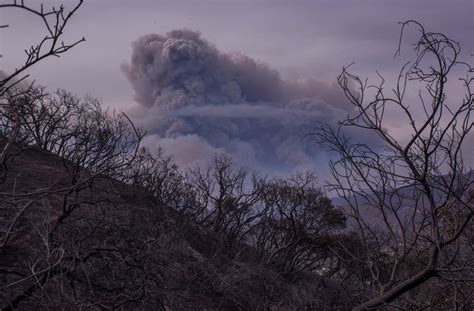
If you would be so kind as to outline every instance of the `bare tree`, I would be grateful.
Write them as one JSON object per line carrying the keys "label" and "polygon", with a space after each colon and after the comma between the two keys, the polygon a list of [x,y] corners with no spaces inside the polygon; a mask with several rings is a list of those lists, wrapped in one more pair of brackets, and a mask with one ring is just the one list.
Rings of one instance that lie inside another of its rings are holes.
{"label": "bare tree", "polygon": [[199,167],[191,171],[189,184],[193,185],[193,190],[199,198],[190,212],[195,213],[197,222],[209,228],[222,237],[222,245],[224,252],[232,253],[233,247],[244,242],[249,234],[254,222],[261,216],[263,212],[259,205],[261,194],[261,187],[262,183],[259,174],[243,167],[236,166],[228,156],[220,155],[215,157],[213,166],[203,172]]}
{"label": "bare tree", "polygon": [[71,126],[79,119],[79,115],[85,103],[71,93],[64,90],[58,90],[53,94],[49,93],[44,86],[33,85],[35,86],[17,86],[13,88],[13,92],[8,92],[3,98],[7,104],[5,108],[1,110],[1,131],[6,135],[19,125],[16,141],[17,144],[27,145],[36,145],[41,148],[57,154],[61,154],[72,134]]}
{"label": "bare tree", "polygon": [[323,191],[317,187],[315,174],[308,173],[304,174],[300,173],[284,179],[276,178],[264,184],[262,188],[263,213],[253,228],[253,243],[260,252],[266,263],[276,267],[285,274],[289,275],[306,270],[322,273],[324,268],[328,268],[328,260],[331,256],[329,247],[337,232],[344,227],[345,218],[340,210],[336,209]]}
{"label": "bare tree", "polygon": [[[24,0],[19,1],[15,0],[0,4],[0,9],[18,9],[38,18],[41,20],[46,30],[46,35],[38,41],[25,50],[26,56],[25,62],[21,64],[11,73],[0,73],[0,98],[4,97],[7,92],[10,98],[23,93],[15,94],[11,92],[12,87],[20,83],[29,77],[27,73],[28,69],[47,58],[54,56],[59,57],[86,39],[84,38],[71,43],[66,43],[61,40],[67,25],[70,21],[72,17],[83,4],[83,0],[78,0],[78,3],[69,11],[62,5],[48,9],[45,9],[42,2],[37,9],[34,6],[26,4]],[[14,125],[8,136],[4,137],[5,142],[0,153],[0,163],[3,165],[9,149],[17,138],[20,126],[19,113],[14,111],[19,107],[9,107],[4,105],[13,104],[12,100],[7,103],[0,99],[0,109],[8,109],[15,114]],[[0,25],[0,31],[4,31],[9,25]]]}
{"label": "bare tree", "polygon": [[[59,91],[51,97],[43,88],[31,87],[20,97],[13,98],[21,101],[22,116],[18,138],[23,145],[22,156],[14,160],[12,174],[2,186],[0,193],[2,218],[0,222],[0,251],[5,253],[9,250],[21,258],[20,263],[13,262],[7,258],[3,265],[8,268],[0,270],[4,281],[0,288],[0,293],[5,304],[1,308],[12,309],[33,297],[43,305],[58,300],[45,289],[50,288],[52,292],[57,291],[57,282],[61,283],[64,277],[80,274],[73,282],[84,282],[84,274],[77,272],[77,261],[83,262],[81,269],[89,269],[87,273],[97,272],[98,267],[85,265],[86,258],[101,256],[103,252],[94,251],[96,243],[102,241],[91,235],[102,223],[107,223],[105,230],[119,227],[127,221],[120,217],[110,217],[103,208],[121,202],[115,183],[124,188],[120,181],[126,181],[130,171],[141,162],[139,154],[141,140],[144,134],[134,126],[125,114],[117,114],[103,110],[99,101],[92,98],[80,100],[66,91]],[[27,181],[18,178],[24,166],[31,170],[31,159],[44,157],[45,150],[56,153],[56,157],[50,155],[48,166],[39,168],[38,177]],[[120,293],[113,293],[112,298],[102,303],[109,305],[124,303],[134,297],[137,284],[130,280],[129,287]],[[115,213],[129,214],[131,210],[122,211],[117,207]],[[141,227],[136,227],[136,234],[144,234]],[[7,130],[13,122],[5,122],[4,126]],[[81,225],[85,221],[89,222],[91,227]],[[84,234],[74,235],[77,229]],[[46,182],[41,175],[48,175]],[[82,302],[87,305],[91,301],[87,300]],[[141,251],[132,248],[130,252]],[[3,120],[8,120],[8,112]]]}
{"label": "bare tree", "polygon": [[[28,78],[27,70],[31,67],[43,60],[49,57],[54,56],[58,57],[72,48],[85,40],[85,37],[72,43],[66,43],[61,40],[67,25],[72,17],[77,11],[83,3],[83,0],[78,0],[78,2],[71,10],[67,11],[63,4],[58,7],[53,7],[49,9],[44,9],[42,2],[37,9],[34,6],[26,4],[24,0],[19,1],[14,0],[6,4],[0,4],[0,9],[19,9],[39,18],[42,22],[46,30],[46,35],[40,40],[25,51],[26,55],[26,59],[24,63],[15,69],[13,73],[8,74],[0,79],[0,96],[4,94],[10,87]],[[0,25],[0,29],[8,28],[10,25]]]}
{"label": "bare tree", "polygon": [[[462,237],[465,230],[472,224],[473,208],[467,198],[467,190],[472,186],[472,176],[462,160],[466,139],[473,126],[471,114],[474,109],[472,86],[473,80],[473,68],[458,59],[461,51],[459,44],[440,33],[428,32],[416,20],[402,23],[400,46],[407,27],[415,25],[421,36],[414,45],[415,59],[403,66],[398,76],[396,86],[388,93],[384,87],[384,79],[377,85],[370,85],[344,68],[338,80],[349,101],[357,110],[356,116],[347,118],[337,129],[326,126],[319,133],[320,138],[339,154],[339,159],[329,164],[335,181],[331,186],[345,201],[349,208],[348,215],[363,244],[364,252],[347,254],[370,272],[367,279],[361,280],[358,286],[363,290],[361,303],[353,310],[361,310],[414,303],[409,297],[423,286],[434,280],[454,281],[456,273],[472,269],[472,261],[464,257],[467,253]],[[403,115],[409,137],[405,142],[385,128],[387,114],[395,110]],[[458,68],[466,73],[460,80],[466,92],[460,102],[453,103],[446,93],[448,80]],[[347,129],[359,128],[377,135],[384,146],[376,147],[354,142],[343,133]],[[417,106],[409,95],[411,86],[420,87]],[[373,91],[373,98],[368,98],[369,91]],[[423,111],[417,115],[416,108]]]}

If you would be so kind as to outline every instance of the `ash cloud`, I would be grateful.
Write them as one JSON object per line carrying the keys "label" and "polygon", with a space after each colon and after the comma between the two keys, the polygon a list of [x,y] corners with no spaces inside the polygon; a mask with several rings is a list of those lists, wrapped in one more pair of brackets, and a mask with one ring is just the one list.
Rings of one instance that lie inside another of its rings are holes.
{"label": "ash cloud", "polygon": [[148,145],[161,145],[168,153],[172,154],[179,165],[186,167],[196,163],[203,164],[212,157],[213,153],[227,153],[240,163],[273,172],[281,173],[304,169],[317,170],[327,164],[325,151],[314,140],[301,138],[307,134],[313,132],[320,122],[333,123],[349,114],[343,97],[334,86],[315,81],[296,82],[283,80],[277,71],[244,55],[224,53],[201,37],[200,33],[185,29],[172,31],[165,35],[151,34],[143,36],[133,43],[133,52],[130,62],[121,68],[135,90],[135,100],[139,105],[133,109],[132,115],[150,134],[146,140]]}

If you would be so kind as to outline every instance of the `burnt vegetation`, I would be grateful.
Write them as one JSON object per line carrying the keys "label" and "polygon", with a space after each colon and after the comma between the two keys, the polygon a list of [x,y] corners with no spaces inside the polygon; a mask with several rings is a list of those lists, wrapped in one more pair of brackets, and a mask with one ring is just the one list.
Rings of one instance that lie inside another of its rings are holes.
{"label": "burnt vegetation", "polygon": [[[16,2],[0,5],[0,9],[21,9],[42,19],[49,34],[27,52],[26,62],[10,75],[0,77],[1,182],[0,187],[0,310],[60,309],[227,310],[373,310],[473,310],[473,206],[472,177],[462,161],[462,151],[473,124],[469,116],[474,108],[471,66],[459,61],[460,45],[442,34],[427,32],[419,23],[412,21],[402,24],[402,33],[409,26],[418,27],[420,38],[415,45],[416,60],[403,66],[394,89],[387,93],[383,82],[371,86],[345,68],[337,80],[358,114],[341,122],[339,128],[325,126],[316,135],[340,157],[329,164],[334,178],[330,188],[344,201],[343,208],[335,206],[310,172],[277,178],[269,178],[254,170],[237,165],[226,155],[216,155],[209,167],[182,171],[160,150],[149,150],[141,145],[146,132],[135,126],[126,114],[103,109],[99,100],[91,97],[79,98],[65,90],[51,91],[35,83],[27,83],[25,71],[43,59],[68,51],[83,39],[70,44],[60,43],[67,22],[82,4],[82,0],[69,12],[64,6],[47,11]],[[384,128],[385,109],[400,109],[412,133],[408,142],[399,139]],[[461,81],[467,94],[459,103],[450,104],[445,93],[447,80],[458,67],[465,70]],[[359,144],[343,134],[348,127],[371,131],[380,137],[384,147],[378,148]],[[424,113],[421,119],[412,111],[412,98],[406,99],[410,83],[423,86],[418,97]]]}
{"label": "burnt vegetation", "polygon": [[[48,308],[157,308],[187,309],[194,308],[254,309],[279,306],[290,309],[319,304],[318,288],[323,286],[322,277],[307,274],[313,292],[310,296],[300,279],[308,272],[327,268],[326,262],[336,261],[328,246],[338,244],[330,238],[332,234],[341,233],[345,223],[345,217],[316,185],[313,174],[300,174],[284,179],[270,179],[235,164],[227,156],[217,156],[209,169],[196,168],[184,173],[159,152],[152,153],[139,145],[144,133],[134,127],[126,115],[102,110],[98,101],[91,98],[79,99],[63,90],[48,94],[44,88],[30,85],[25,90],[17,86],[8,92],[22,95],[4,97],[5,104],[16,105],[15,115],[6,109],[2,115],[2,133],[6,137],[18,126],[15,143],[11,145],[5,159],[5,177],[1,186],[2,218],[2,282],[1,295],[4,309],[41,307]],[[330,286],[332,291],[343,290],[335,284]]]}

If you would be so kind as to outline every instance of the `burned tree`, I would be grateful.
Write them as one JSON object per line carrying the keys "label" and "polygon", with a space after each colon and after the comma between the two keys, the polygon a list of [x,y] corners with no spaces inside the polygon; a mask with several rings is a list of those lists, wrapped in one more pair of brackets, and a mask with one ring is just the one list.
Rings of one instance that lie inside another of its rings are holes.
{"label": "burned tree", "polygon": [[[65,43],[62,39],[65,30],[72,17],[79,9],[83,5],[83,0],[79,0],[77,4],[69,11],[62,5],[48,9],[45,9],[42,3],[37,7],[25,3],[24,0],[19,1],[15,0],[8,3],[0,4],[0,10],[5,9],[18,9],[23,11],[32,16],[40,19],[47,34],[25,50],[26,56],[24,63],[15,68],[13,72],[9,73],[0,72],[0,109],[6,109],[11,111],[14,121],[11,131],[7,133],[2,133],[4,142],[0,156],[0,164],[4,166],[9,147],[16,141],[20,125],[19,112],[15,112],[19,108],[9,106],[13,101],[6,102],[3,98],[6,94],[10,97],[20,96],[24,93],[16,93],[12,92],[13,87],[19,84],[30,76],[26,73],[29,69],[45,59],[53,56],[59,57],[77,45],[85,40],[85,37],[71,43]],[[0,31],[4,31],[8,29],[9,25],[0,24]]]}
{"label": "burned tree", "polygon": [[220,246],[224,252],[232,253],[234,247],[244,242],[248,236],[255,221],[262,216],[263,211],[258,207],[262,192],[262,179],[257,172],[235,165],[229,157],[224,155],[219,155],[214,158],[213,166],[203,171],[199,167],[190,172],[189,182],[192,186],[192,191],[196,194],[198,198],[189,212],[193,213],[197,222],[207,227],[220,236],[221,236]]}
{"label": "burned tree", "polygon": [[[79,0],[77,4],[69,11],[62,5],[48,9],[44,8],[42,3],[39,8],[26,4],[24,0],[20,1],[15,0],[5,4],[0,4],[0,9],[19,9],[24,11],[41,20],[46,31],[46,35],[35,43],[31,45],[29,49],[25,50],[26,56],[25,62],[15,69],[13,73],[8,74],[0,79],[0,95],[2,95],[12,86],[24,80],[29,76],[26,72],[29,68],[49,57],[54,56],[58,57],[86,39],[84,38],[71,43],[66,43],[61,40],[67,25],[73,16],[83,4],[83,0]],[[0,29],[4,29],[9,27],[9,25],[0,25]]]}
{"label": "burned tree", "polygon": [[[468,201],[467,192],[472,184],[472,176],[463,161],[463,152],[469,152],[465,143],[473,125],[471,114],[474,109],[474,95],[472,90],[473,68],[459,60],[461,50],[459,44],[441,33],[428,32],[417,21],[408,21],[402,24],[400,46],[408,26],[414,26],[420,31],[420,37],[414,45],[415,59],[405,64],[400,71],[395,87],[388,93],[384,87],[384,79],[377,85],[369,85],[345,67],[338,81],[350,103],[355,107],[357,114],[344,120],[338,128],[324,127],[318,134],[339,156],[338,160],[331,162],[330,167],[335,181],[331,186],[345,201],[349,208],[348,215],[363,244],[364,252],[349,254],[370,273],[366,277],[358,280],[360,288],[368,288],[359,295],[364,298],[354,310],[362,310],[395,305],[409,305],[417,307],[416,291],[434,279],[460,283],[468,278],[455,279],[461,270],[467,273],[472,269],[472,260],[466,260],[467,251],[462,237],[472,221],[473,207]],[[405,141],[385,128],[387,114],[395,111],[402,114],[410,135]],[[356,128],[376,133],[383,145],[377,148],[355,142],[344,134],[345,130]],[[457,70],[463,70],[464,74],[460,79],[466,95],[455,104],[447,93],[447,82]],[[421,86],[417,98],[409,95],[411,88]],[[452,307],[457,302],[451,297]],[[416,108],[420,108],[421,113],[416,114]]]}
{"label": "burned tree", "polygon": [[267,265],[275,266],[286,275],[290,276],[305,270],[323,272],[323,269],[332,270],[328,265],[331,255],[329,249],[338,232],[345,226],[345,218],[340,210],[335,208],[327,196],[317,185],[315,175],[311,173],[301,173],[285,178],[275,178],[265,183],[262,189],[262,203],[264,212],[252,229],[254,244]]}

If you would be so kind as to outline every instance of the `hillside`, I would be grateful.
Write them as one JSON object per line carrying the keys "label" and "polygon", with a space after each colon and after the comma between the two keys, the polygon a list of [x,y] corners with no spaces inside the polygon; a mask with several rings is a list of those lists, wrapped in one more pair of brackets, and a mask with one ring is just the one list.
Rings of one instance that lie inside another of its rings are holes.
{"label": "hillside", "polygon": [[0,292],[1,310],[61,309],[76,310],[122,309],[157,310],[300,310],[308,309],[343,310],[348,308],[343,289],[310,273],[300,273],[289,278],[258,260],[252,247],[242,244],[236,256],[228,256],[217,249],[219,236],[165,206],[158,204],[156,199],[144,191],[106,177],[83,178],[78,184],[74,179],[68,164],[59,157],[37,147],[30,147],[22,150],[16,150],[17,155],[8,163],[7,177],[0,187],[2,203],[0,218],[2,233],[2,244],[0,250]]}

